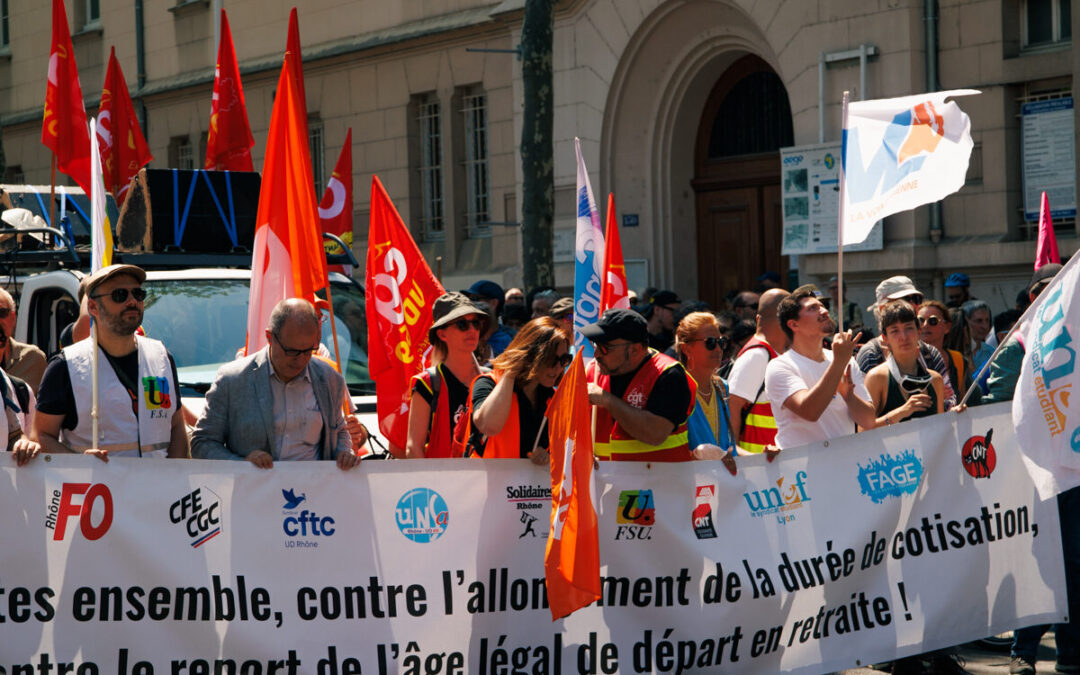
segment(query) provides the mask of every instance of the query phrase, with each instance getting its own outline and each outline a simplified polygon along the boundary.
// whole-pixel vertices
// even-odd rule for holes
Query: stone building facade
[[[663,286],[714,302],[766,270],[787,271],[796,262],[780,254],[781,216],[779,147],[839,140],[841,92],[849,89],[854,99],[891,97],[927,91],[927,57],[936,58],[939,89],[975,88],[983,94],[959,102],[971,118],[975,148],[965,187],[942,203],[936,226],[928,207],[886,218],[882,250],[845,254],[845,274],[854,300],[869,305],[875,283],[888,274],[909,273],[928,295],[940,297],[943,279],[954,270],[970,274],[973,294],[1003,310],[1030,275],[1035,230],[1023,215],[1023,147],[1021,107],[1025,101],[1069,97],[1079,54],[1071,48],[1071,0],[623,0],[561,0],[556,4],[554,41],[556,272],[559,286],[572,285],[575,171],[573,140],[579,136],[598,202],[614,191],[632,286]],[[520,284],[520,187],[521,71],[513,51],[520,40],[523,0],[306,0],[299,9],[316,182],[325,185],[349,127],[353,132],[356,250],[363,261],[371,174],[378,174],[434,267],[437,258],[447,288],[459,288],[482,276],[509,286]],[[144,106],[154,167],[201,167],[210,110],[218,6],[229,13],[260,168],[291,3],[275,0],[136,0],[142,20],[127,0],[66,0],[88,113],[95,111],[110,46],[115,46],[134,98]],[[6,17],[0,56],[0,116],[9,182],[48,183],[50,156],[38,139],[50,37],[50,2],[15,2]],[[823,282],[835,272],[836,255],[801,255],[797,262],[799,280]],[[1076,219],[1057,223],[1063,255],[1076,250]]]

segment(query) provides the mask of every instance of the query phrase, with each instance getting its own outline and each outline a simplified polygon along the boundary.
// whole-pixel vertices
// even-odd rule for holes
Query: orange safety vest
[[[486,459],[497,458],[505,458],[516,459],[522,457],[520,445],[519,408],[517,398],[517,392],[512,392],[510,409],[506,420],[501,430],[493,436],[485,437],[480,456]],[[470,391],[463,439],[470,439],[472,432],[472,418],[474,410],[472,395],[472,387],[480,377],[491,377],[497,385],[502,374],[495,371],[477,375],[470,387]]]
[[[605,408],[597,406],[595,410],[594,453],[599,460],[672,462],[689,461],[693,459],[688,443],[687,424],[685,420],[674,428],[667,438],[659,445],[649,445],[634,438],[619,425]],[[687,418],[692,413],[696,394],[696,384],[679,362],[650,348],[649,357],[633,377],[622,397],[624,401],[638,409],[644,409],[654,386],[660,375],[670,368],[677,367],[683,370],[690,392],[690,403],[687,413]],[[593,361],[587,368],[587,381],[595,383],[606,391],[610,391],[610,377],[599,372]]]
[[[775,444],[775,439],[777,432],[777,426],[771,405],[767,398],[763,398],[765,393],[763,381],[755,398],[744,412],[742,431],[738,440],[738,444],[740,448],[752,453],[759,453],[763,451],[766,445]],[[777,352],[766,342],[757,338],[751,338],[739,352],[736,358],[751,349],[762,348],[768,351],[770,361],[778,356]]]
[[[461,457],[460,453],[454,453],[447,387],[440,382],[437,397],[432,404],[431,419],[429,425],[428,439],[425,449],[425,458],[442,458]],[[434,397],[436,388],[433,381],[433,377],[438,367],[438,376],[444,380],[440,366],[426,369],[413,377],[424,385]]]

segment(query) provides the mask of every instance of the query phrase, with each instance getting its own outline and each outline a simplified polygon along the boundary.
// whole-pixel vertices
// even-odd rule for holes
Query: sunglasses
[[[91,295],[90,298],[97,299],[108,296],[114,303],[120,304],[127,301],[129,294],[138,302],[143,302],[147,294],[146,290],[140,287],[130,289],[126,288],[117,288],[106,294]]]
[[[614,349],[625,347],[629,347],[632,343],[628,342],[619,344],[601,343],[596,343],[596,352],[601,355],[606,356]]]
[[[465,332],[472,328],[480,331],[483,322],[479,319],[459,319],[452,324],[461,332]]]
[[[930,385],[932,381],[932,377],[929,373],[924,375],[918,375],[914,376],[906,375],[901,378],[900,386],[906,392],[911,394],[924,392]]]
[[[917,320],[920,327],[927,324],[933,327],[938,326],[942,321],[941,317],[935,316],[928,317],[918,317]]]
[[[686,342],[703,342],[705,347],[709,351],[715,351],[717,348],[726,349],[729,343],[728,338],[724,337],[716,338],[718,337],[708,337],[706,338],[689,340]]]
[[[289,357],[296,357],[313,354],[318,350],[318,346],[313,348],[301,349],[287,348],[280,340],[277,334],[271,333],[275,340],[281,348],[285,355]]]
[[[572,362],[574,357],[571,354],[567,353],[560,356],[556,357],[555,361],[560,367],[564,369],[568,367]]]

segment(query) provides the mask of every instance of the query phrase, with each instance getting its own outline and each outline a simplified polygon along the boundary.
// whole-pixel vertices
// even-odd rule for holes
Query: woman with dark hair
[[[550,317],[540,317],[525,324],[504,351],[495,359],[492,371],[477,377],[473,382],[469,407],[472,426],[484,438],[477,453],[485,458],[531,458],[535,464],[546,464],[548,460],[548,441],[543,422],[548,402],[560,377],[572,360],[569,350],[571,335],[557,320]]]
[[[482,333],[487,329],[488,315],[460,292],[446,294],[435,300],[433,307],[433,321],[429,334],[434,366],[414,376],[409,417],[407,442],[405,456],[409,458],[445,458],[454,456],[453,445],[453,431],[458,420],[465,412],[468,400],[468,383],[483,372],[474,355]]]
[[[865,385],[871,396],[879,426],[897,423],[910,418],[923,417],[943,412],[945,396],[943,377],[935,371],[926,369],[919,361],[919,333],[914,306],[902,299],[889,301],[877,311],[882,344],[888,348],[889,354],[885,362],[871,369],[865,379]]]
[[[688,443],[691,450],[702,444],[716,445],[725,450],[734,446],[730,430],[730,413],[728,409],[726,387],[716,372],[720,366],[728,338],[721,336],[718,319],[710,312],[693,312],[684,317],[677,326],[675,336],[675,349],[679,359],[697,384],[695,407],[688,421]]]

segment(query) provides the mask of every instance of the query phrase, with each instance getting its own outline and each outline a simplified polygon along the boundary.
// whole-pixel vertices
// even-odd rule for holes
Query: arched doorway
[[[794,144],[790,105],[783,82],[767,63],[756,56],[748,55],[733,63],[716,82],[706,103],[698,128],[695,152],[695,175],[692,182],[696,195],[697,251],[699,298],[718,308],[729,291],[754,288],[758,275],[773,270],[786,280],[789,260],[780,254],[782,233],[779,148]]]

